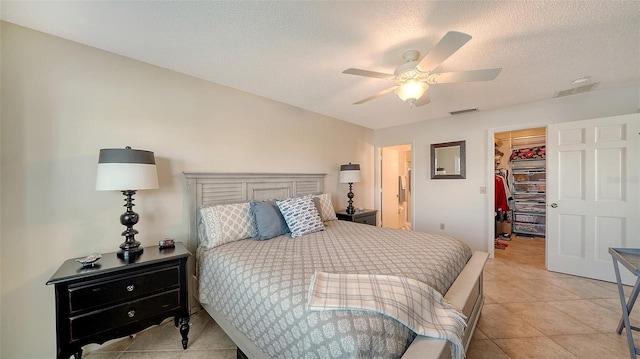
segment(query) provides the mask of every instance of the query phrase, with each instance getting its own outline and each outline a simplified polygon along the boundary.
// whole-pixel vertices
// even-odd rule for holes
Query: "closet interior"
[[[495,227],[496,243],[496,248],[505,249],[509,245],[503,241],[509,241],[513,235],[527,237],[544,237],[546,233],[546,128],[536,128],[524,130],[495,133],[495,205],[496,223]]]

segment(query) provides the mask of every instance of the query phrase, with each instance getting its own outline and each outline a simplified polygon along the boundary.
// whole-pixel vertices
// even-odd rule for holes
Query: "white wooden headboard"
[[[319,194],[323,192],[323,183],[325,174],[286,174],[264,173],[188,173],[183,173],[187,179],[189,206],[189,236],[187,246],[193,255],[189,261],[189,277],[190,307],[198,306],[198,280],[196,276],[196,264],[195,255],[199,240],[198,231],[199,209],[202,205],[215,204],[236,203],[251,200],[281,199],[310,194]]]
[[[323,183],[325,174],[294,174],[256,173],[188,173],[183,173],[187,179],[189,204],[189,214],[190,222],[188,247],[191,252],[195,253],[199,241],[197,226],[199,218],[198,210],[200,206],[208,204],[219,204],[239,202],[251,200],[281,199],[308,194],[318,194],[323,192]]]

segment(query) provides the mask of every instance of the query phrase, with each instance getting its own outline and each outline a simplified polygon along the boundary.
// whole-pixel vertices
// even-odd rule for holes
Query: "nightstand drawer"
[[[376,214],[374,213],[370,215],[356,217],[354,218],[354,222],[359,223],[374,225],[376,225]]]
[[[180,271],[178,266],[165,267],[155,270],[121,276],[111,280],[98,280],[90,282],[85,282],[80,285],[71,285],[68,289],[70,308],[71,313],[89,309],[99,306],[104,307],[119,301],[124,301],[158,291],[179,286],[179,277]]]
[[[180,291],[177,289],[172,291],[159,294],[127,303],[89,313],[90,314],[70,318],[71,336],[71,340],[74,341],[105,331],[115,328],[125,326],[152,316],[157,316],[176,309],[180,307]]]

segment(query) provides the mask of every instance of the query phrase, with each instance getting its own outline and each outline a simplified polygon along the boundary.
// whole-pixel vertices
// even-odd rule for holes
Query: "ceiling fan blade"
[[[394,86],[379,92],[375,94],[364,99],[354,103],[354,105],[356,105],[364,103],[382,96],[387,94],[395,90],[398,86]]]
[[[425,92],[419,99],[414,102],[414,106],[416,106],[416,107],[428,104],[431,102],[430,99],[429,95]]]
[[[501,71],[501,68],[493,68],[487,69],[466,71],[442,73],[436,73],[430,75],[427,82],[431,84],[453,83],[460,82],[483,81],[487,81],[494,80],[498,75]]]
[[[422,72],[427,72],[432,71],[470,40],[472,38],[470,35],[454,31],[449,31],[436,45],[420,62],[416,67]]]
[[[352,68],[351,68],[344,70],[343,73],[361,76],[377,78],[386,79],[392,79],[395,77],[393,74],[389,74],[372,71]]]

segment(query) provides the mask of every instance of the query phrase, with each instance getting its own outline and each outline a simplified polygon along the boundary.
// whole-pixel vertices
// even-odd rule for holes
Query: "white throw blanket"
[[[466,322],[466,318],[462,313],[447,302],[439,292],[422,282],[408,278],[385,275],[353,274],[344,274],[317,272],[312,276],[309,291],[307,309],[312,310],[364,310],[377,312],[394,318],[411,329],[418,335],[449,340],[452,345],[452,357],[456,359],[464,358],[465,354],[462,339]]]

